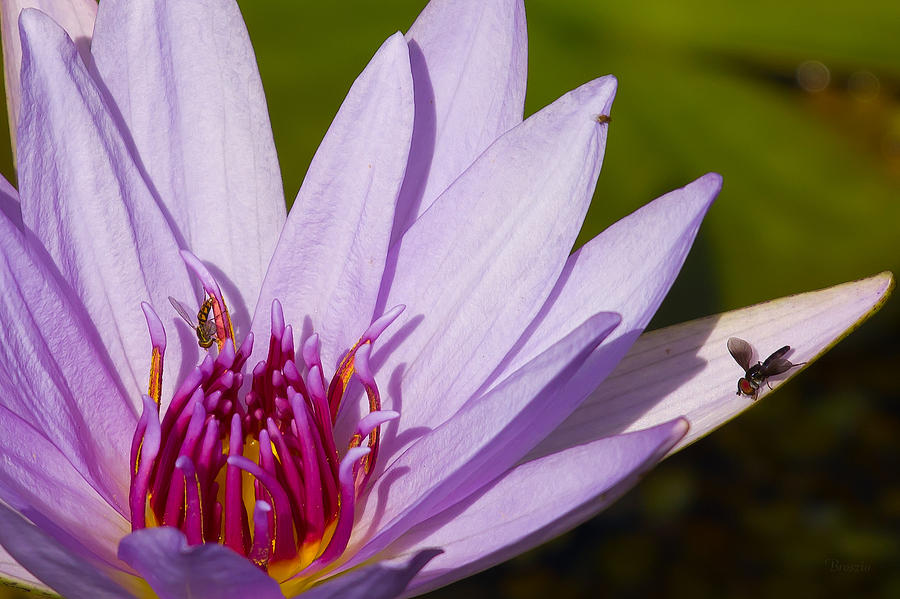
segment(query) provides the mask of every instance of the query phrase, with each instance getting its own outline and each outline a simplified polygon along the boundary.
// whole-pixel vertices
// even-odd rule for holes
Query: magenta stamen
[[[331,562],[343,553],[349,540],[355,514],[355,497],[354,472],[357,462],[369,454],[369,449],[360,447],[349,450],[341,462],[339,471],[340,493],[340,511],[337,525],[331,540],[323,553],[309,567],[306,572],[315,571]]]
[[[225,340],[222,350],[219,353],[215,360],[215,365],[217,370],[224,370],[232,368],[233,365],[236,358],[236,354],[233,340],[229,338]]]
[[[241,472],[238,467],[228,463],[226,468],[224,544],[242,555],[247,555],[249,550],[249,532],[246,513],[244,509],[241,490],[242,478]],[[242,456],[243,446],[243,437],[240,417],[235,413],[231,420],[228,457],[237,457]]]
[[[220,306],[225,306],[224,300],[217,282],[203,263],[193,254],[186,250],[181,250],[180,252],[183,259],[186,264],[194,273],[200,281],[206,293],[210,296],[214,297]]]
[[[175,413],[171,408],[166,414],[161,426],[161,434],[165,442],[161,455],[158,461],[151,500],[151,505],[158,518],[162,518],[165,512],[166,498],[173,475],[175,461],[178,457],[193,409],[193,405],[202,401],[203,393],[201,388],[197,388],[184,405],[180,413]],[[179,487],[179,497],[183,489]],[[178,480],[182,477],[174,477]]]
[[[380,411],[380,396],[369,363],[373,342],[399,315],[403,308],[399,305],[371,324],[360,339],[347,353],[330,382],[323,374],[318,335],[310,335],[299,349],[307,370],[298,369],[292,326],[285,324],[282,307],[276,299],[272,304],[270,341],[266,358],[248,373],[247,389],[242,390],[245,364],[254,344],[250,334],[236,351],[230,320],[218,284],[198,258],[183,251],[185,262],[200,278],[208,296],[215,298],[218,351],[208,352],[173,394],[161,422],[157,414],[149,413],[160,404],[161,352],[165,345],[165,331],[151,306],[143,306],[154,349],[150,386],[153,396],[144,398],[144,408],[131,445],[132,479],[129,501],[134,529],[146,527],[144,514],[148,496],[157,523],[181,528],[190,543],[220,542],[267,570],[270,563],[295,560],[300,542],[305,547],[319,546],[333,525],[334,533],[314,564],[318,568],[337,558],[346,548],[352,528],[355,496],[363,487],[353,483],[370,472],[377,451],[379,426],[399,416],[396,412]],[[368,395],[368,413],[358,421],[352,445],[369,437],[369,447],[351,447],[342,461],[335,446],[333,420],[353,376],[359,380]],[[256,439],[260,445],[253,461],[243,455],[244,444]],[[244,505],[244,495],[253,492],[257,501],[251,515]],[[227,438],[227,451],[221,446]]]
[[[151,343],[154,348],[159,349],[161,354],[164,354],[166,346],[167,339],[164,327],[159,317],[151,305],[146,302],[141,302],[141,306],[148,327]]]
[[[166,525],[178,527],[184,504],[184,482],[182,477],[175,474],[171,478],[162,522]],[[179,451],[179,457],[192,455],[203,429],[206,413],[201,402],[197,401],[194,405],[184,440]],[[174,462],[177,469],[178,460]]]
[[[281,338],[280,351],[282,358],[282,362],[292,360],[294,359],[294,342],[292,330],[292,325],[287,325]]]
[[[236,360],[243,364],[246,359],[251,355],[254,341],[254,336],[252,332],[249,332],[246,337],[244,341],[241,345],[236,355]]]
[[[304,480],[304,505],[306,509],[307,525],[306,536],[304,542],[321,539],[325,526],[325,516],[322,503],[322,493],[320,485],[320,464],[313,439],[318,435],[311,434],[310,428],[310,421],[305,403],[297,393],[290,393],[289,397],[298,431],[297,437],[301,448],[302,469]]]
[[[400,315],[405,309],[405,305],[399,304],[394,307],[378,319],[371,324],[361,337],[361,342],[371,342],[377,339]]]
[[[285,323],[283,311],[281,304],[277,299],[274,299],[271,307],[271,323],[270,328],[272,336],[277,339],[280,339],[284,332],[285,327]]]
[[[222,528],[223,508],[221,503],[217,501],[214,505],[212,512],[212,521],[210,526],[207,530],[212,531],[212,534],[207,537],[206,541],[221,544],[224,542],[220,532]]]
[[[313,334],[303,343],[302,354],[303,360],[307,367],[307,369],[311,371],[313,367],[318,366],[321,370],[320,348],[319,337],[317,334]],[[325,381],[321,381],[323,386]]]
[[[262,429],[259,433],[258,437],[259,445],[259,466],[264,470],[274,475],[276,474],[275,458],[272,449],[271,440],[266,429]]]
[[[203,542],[202,514],[200,502],[200,494],[199,481],[192,462],[189,457],[182,455],[176,462],[176,468],[183,473],[186,492],[185,507],[185,516],[183,530],[189,545],[197,545]]]
[[[317,365],[311,368],[309,374],[307,382],[310,395],[320,430],[329,431],[332,429],[332,419],[326,396],[326,392],[322,382],[321,367]]]
[[[254,536],[253,545],[248,557],[252,561],[265,571],[267,565],[271,557],[272,549],[272,539],[269,526],[270,514],[272,507],[263,500],[256,501],[253,517],[254,521]]]
[[[371,344],[367,343],[362,345],[356,350],[354,364],[356,373],[361,383],[366,387],[375,387],[375,382],[374,378],[369,366],[369,360],[371,349]]]
[[[274,560],[289,559],[297,555],[297,548],[293,533],[292,512],[289,498],[284,489],[275,477],[271,475],[249,459],[242,457],[232,456],[228,458],[228,463],[238,467],[254,476],[259,483],[265,488],[272,500],[274,507],[275,526],[274,531],[274,539],[275,547],[273,556]]]
[[[212,418],[207,421],[206,428],[202,443],[197,456],[196,463],[197,471],[199,480],[207,487],[214,483],[215,473],[219,470],[215,467],[221,452],[221,443],[219,433],[219,423],[217,419]]]
[[[138,530],[146,527],[145,514],[145,507],[151,474],[155,460],[158,454],[161,440],[156,404],[148,395],[142,396],[143,408],[141,420],[145,425],[140,433],[140,441],[132,463],[137,465],[133,477],[129,495],[129,501],[131,512],[132,530]]]
[[[356,430],[356,434],[364,438],[368,436],[374,429],[383,424],[392,420],[399,418],[400,414],[397,411],[384,410],[369,413],[359,420]]]
[[[287,485],[287,489],[294,508],[294,512],[298,517],[293,518],[298,538],[302,539],[305,532],[305,506],[302,493],[303,483],[300,475],[296,468],[295,462],[281,432],[275,425],[274,421],[270,417],[267,421],[267,430],[270,438],[274,443],[278,452]]]
[[[292,386],[297,391],[304,395],[308,395],[307,389],[299,370],[296,365],[295,361],[291,360],[286,362],[282,371],[286,380],[286,384]]]

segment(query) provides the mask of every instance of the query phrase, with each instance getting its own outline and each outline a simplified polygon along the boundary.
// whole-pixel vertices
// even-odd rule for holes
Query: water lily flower
[[[611,76],[588,82],[523,121],[526,38],[522,1],[433,0],[407,33],[390,36],[354,83],[323,140],[288,216],[256,61],[238,7],[230,0],[76,0],[35,4],[3,0],[3,40],[9,106],[16,120],[18,190],[0,180],[0,574],[7,583],[73,597],[390,597],[415,595],[488,567],[572,527],[610,504],[659,460],[755,403],[734,391],[741,371],[724,349],[727,336],[748,338],[763,355],[790,341],[793,362],[809,362],[879,305],[893,282],[888,274],[642,335],[674,279],[722,180],[713,173],[653,201],[570,255],[600,170],[616,82]]]

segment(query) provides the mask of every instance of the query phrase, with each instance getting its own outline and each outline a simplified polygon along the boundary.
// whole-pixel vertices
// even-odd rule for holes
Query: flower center
[[[132,480],[129,498],[133,530],[156,526],[170,526],[182,530],[189,544],[222,543],[255,563],[278,581],[313,574],[343,554],[352,530],[355,500],[365,487],[377,457],[380,425],[399,416],[396,412],[382,411],[379,391],[368,365],[372,344],[403,310],[400,305],[375,321],[346,354],[327,385],[320,357],[318,335],[309,336],[297,357],[291,325],[286,326],[280,302],[273,301],[267,358],[253,367],[246,385],[244,367],[255,341],[251,332],[237,349],[229,315],[218,285],[205,267],[195,257],[185,252],[185,260],[201,281],[207,296],[196,329],[199,345],[217,345],[179,385],[160,422],[160,398],[166,339],[161,321],[149,304],[142,304],[153,344],[149,390],[131,447]],[[356,377],[368,396],[369,412],[359,422],[345,452],[339,454],[333,426],[351,378]],[[185,307],[172,300],[177,312],[189,321]]]

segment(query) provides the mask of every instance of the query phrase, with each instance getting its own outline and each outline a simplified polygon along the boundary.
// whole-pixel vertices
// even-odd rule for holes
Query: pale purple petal
[[[615,78],[605,77],[580,86],[502,136],[441,196],[392,249],[385,285],[390,287],[384,305],[407,304],[407,309],[385,334],[385,342],[372,358],[377,372],[390,383],[385,408],[401,412],[404,428],[433,427],[447,419],[482,385],[544,303],[565,264],[593,192],[602,161],[607,127],[595,118],[609,111],[616,85]],[[383,447],[385,457],[401,450],[386,437]]]
[[[623,321],[617,329],[594,353],[566,384],[566,393],[580,401],[595,389],[619,362],[644,329],[674,281],[692,244],[705,214],[721,187],[721,176],[709,173],[683,188],[672,191],[611,226],[570,257],[556,287],[541,311],[504,361],[502,373],[496,380],[500,380],[580,322],[598,308],[621,310]]]
[[[314,158],[291,211],[263,285],[254,320],[254,332],[260,339],[268,336],[269,312],[273,298],[282,300],[286,321],[303,330],[303,340],[313,329],[320,335],[323,366],[328,373],[371,323],[388,244],[396,200],[405,171],[413,122],[413,94],[407,45],[399,32],[387,40],[352,86]]]
[[[183,237],[179,241],[203,260],[215,265],[225,292],[236,328],[245,335],[266,268],[285,218],[284,193],[264,95],[250,41],[237,4],[231,0],[201,1],[105,0],[100,6],[92,47],[98,71],[132,137],[138,155],[159,197]]]
[[[0,586],[6,586],[21,589],[26,592],[45,593],[51,593],[52,589],[36,578],[18,562],[2,547],[0,547]]]
[[[185,298],[193,292],[173,234],[146,185],[109,111],[103,96],[63,30],[41,12],[30,9],[22,13],[23,51],[22,89],[23,109],[19,133],[19,187],[24,222],[37,236],[86,307],[135,405],[146,385],[150,364],[150,345],[134,341],[148,338],[139,301],[148,300],[162,316],[169,295]],[[191,340],[174,337],[168,345],[169,363],[188,366],[197,355],[196,345],[187,346],[190,353],[183,357],[181,345]],[[170,396],[174,377],[164,380],[164,396]]]
[[[75,554],[37,527],[0,502],[0,543],[18,563],[22,565],[43,582],[68,599],[133,599],[133,595],[112,581],[108,575],[91,562]]]
[[[21,231],[0,214],[0,322],[5,323],[0,329],[0,403],[35,427],[61,451],[71,463],[106,499],[123,513],[127,513],[128,466],[123,457],[128,455],[131,435],[137,420],[131,403],[114,373],[95,329],[71,291],[50,262],[50,258],[30,233]]]
[[[53,591],[38,579],[26,569],[13,559],[11,555],[4,549],[0,546],[0,585],[21,589],[27,592],[47,593]]]
[[[97,2],[93,0],[4,0],[0,5],[0,29],[2,29],[2,46],[4,65],[4,75],[9,126],[14,157],[16,152],[16,130],[21,104],[20,73],[22,52],[19,31],[19,13],[26,8],[36,8],[47,14],[59,24],[74,41],[82,57],[89,57],[90,51],[91,37],[97,12]]]
[[[794,348],[787,357],[795,363],[812,361],[845,336],[880,307],[893,287],[893,277],[887,272],[863,280],[771,301],[754,306],[665,328],[643,334],[610,376],[556,431],[534,450],[532,456],[541,456],[622,431],[640,430],[682,415],[691,422],[691,432],[676,446],[675,451],[707,434],[754,404],[751,398],[736,395],[737,381],[744,373],[726,350],[727,338],[733,336],[748,340],[763,357],[785,344]],[[774,389],[802,369],[794,369],[769,381]],[[762,385],[760,398],[769,394],[768,385]]]
[[[521,0],[482,1],[431,0],[407,33],[416,99],[415,123],[410,161],[397,209],[392,237],[393,243],[433,202],[495,139],[522,121],[527,71],[527,38],[524,7]]]
[[[413,553],[425,547],[439,547],[444,551],[421,570],[408,589],[408,595],[421,593],[473,574],[521,553],[561,534],[602,510],[615,501],[657,463],[688,430],[687,420],[679,419],[650,429],[606,438],[517,466],[484,489],[403,535],[387,552]]]
[[[18,191],[0,174],[0,211],[9,221],[12,225],[21,230],[23,227]]]
[[[708,174],[686,186],[668,193],[636,211],[611,226],[570,256],[556,286],[540,312],[505,359],[501,376],[514,371],[600,309],[621,313],[622,321],[615,333],[605,340],[604,345],[616,343],[618,355],[622,356],[647,325],[674,281],[692,245],[704,216],[720,189],[722,180],[718,174]],[[594,389],[607,373],[595,373],[596,381],[581,393],[586,393]]]
[[[43,437],[40,432],[5,408],[0,406],[0,474],[0,501],[15,509],[47,532],[53,531],[58,541],[67,538],[79,539],[87,551],[111,565],[115,564],[117,541],[131,530],[128,521],[104,500],[97,492],[75,469],[64,454]]]
[[[190,599],[202,597],[214,597],[218,599],[279,599],[283,597],[276,582],[248,560],[222,545],[210,544],[188,546],[184,534],[169,526],[136,531],[122,539],[119,548],[119,558],[131,566],[146,580],[161,599]]]
[[[578,404],[558,392],[567,378],[574,374],[593,349],[618,323],[618,314],[600,313],[530,362],[491,392],[468,403],[448,421],[422,437],[380,474],[373,485],[354,531],[354,543],[364,545],[350,563],[354,564],[370,557],[411,527],[462,500],[510,468],[572,411]]]
[[[406,589],[409,582],[430,560],[441,552],[436,549],[425,549],[406,559],[397,559],[368,565],[326,580],[322,584],[315,586],[299,595],[288,595],[311,599],[393,599],[398,596]]]

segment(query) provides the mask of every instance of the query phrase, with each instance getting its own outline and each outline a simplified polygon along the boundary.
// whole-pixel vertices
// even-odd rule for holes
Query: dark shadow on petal
[[[406,174],[398,196],[388,253],[378,299],[375,306],[375,314],[384,313],[385,303],[395,274],[397,251],[400,238],[412,223],[421,205],[422,197],[431,167],[436,141],[436,116],[434,91],[423,52],[415,41],[408,42],[410,63],[413,81],[415,111],[412,137]]]
[[[383,477],[383,481],[378,488],[377,498],[374,498],[372,493],[367,493],[362,496],[357,504],[357,509],[358,513],[364,513],[369,501],[376,500],[377,502],[376,506],[367,530],[363,533],[362,538],[368,538],[377,533],[381,527],[381,521],[384,515],[391,487],[393,482],[410,472],[410,468],[406,467],[400,467],[394,469]],[[370,489],[373,488],[374,480],[370,484]]]

